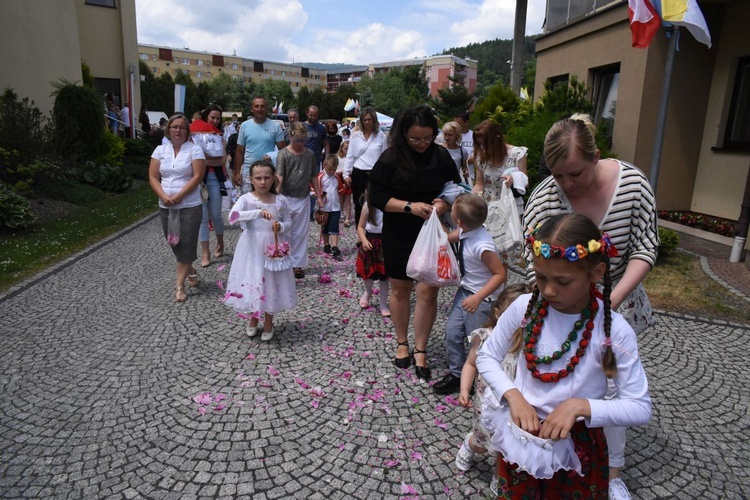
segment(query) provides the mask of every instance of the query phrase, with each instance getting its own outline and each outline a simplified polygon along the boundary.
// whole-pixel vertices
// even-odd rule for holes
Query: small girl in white
[[[602,427],[645,425],[652,415],[646,375],[639,359],[636,334],[621,315],[611,310],[609,257],[618,254],[609,238],[586,216],[568,213],[554,216],[527,234],[526,243],[532,251],[537,286],[531,295],[523,295],[510,305],[479,352],[476,363],[479,371],[501,405],[495,410],[489,410],[495,432],[492,440],[493,448],[498,451],[498,498],[607,498],[609,477],[607,445]],[[518,367],[515,380],[511,380],[500,366],[507,352],[517,353]],[[609,378],[618,388],[619,400],[604,400]],[[604,291],[600,296],[595,285],[603,278]]]
[[[367,308],[372,294],[373,282],[376,278],[380,282],[379,297],[380,309],[382,317],[390,317],[390,312],[388,306],[389,281],[385,271],[381,239],[383,212],[373,207],[371,211],[369,202],[365,202],[362,207],[362,211],[358,222],[357,231],[360,243],[356,263],[356,274],[363,279],[365,291],[359,301],[360,307]],[[365,199],[368,200],[369,189],[365,189]]]
[[[225,303],[240,313],[250,315],[246,330],[248,337],[253,337],[258,333],[260,316],[264,316],[261,340],[268,341],[274,337],[273,316],[281,311],[295,309],[297,301],[295,283],[289,255],[289,245],[285,238],[279,239],[277,235],[286,233],[292,225],[286,200],[283,196],[275,194],[275,170],[270,159],[260,159],[250,166],[250,182],[255,190],[240,197],[231,210],[229,218],[230,224],[246,221],[246,226],[237,244],[227,285]],[[268,258],[280,259],[270,265],[266,262]]]

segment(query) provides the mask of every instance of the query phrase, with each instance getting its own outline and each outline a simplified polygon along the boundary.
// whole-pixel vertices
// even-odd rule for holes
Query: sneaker
[[[470,439],[473,433],[469,433],[466,437],[459,450],[456,456],[455,463],[457,468],[461,471],[465,472],[469,470],[476,455],[475,451],[472,451],[469,445]]]
[[[331,248],[331,255],[334,257],[339,257],[341,254],[341,252],[339,248],[335,246]]]
[[[433,392],[438,395],[447,395],[452,394],[460,390],[460,384],[461,378],[455,376],[449,372],[445,377],[436,383],[432,386]]]
[[[629,500],[632,498],[627,487],[620,477],[609,481],[609,492],[608,490],[610,500]]]
[[[274,329],[272,328],[270,332],[263,332],[261,336],[261,340],[264,341],[269,341],[273,338],[274,334]]]
[[[246,327],[246,333],[248,337],[252,338],[256,336],[258,332],[258,328],[257,326],[253,327],[248,323]]]
[[[329,245],[324,245],[323,251],[327,254],[331,254],[331,246]]]

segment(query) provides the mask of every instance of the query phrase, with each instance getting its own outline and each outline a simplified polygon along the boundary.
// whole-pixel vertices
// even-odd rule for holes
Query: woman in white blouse
[[[187,298],[184,288],[186,278],[191,287],[196,287],[198,283],[197,274],[192,264],[197,258],[197,244],[203,209],[201,196],[199,187],[202,181],[206,168],[206,160],[201,148],[190,141],[189,122],[183,114],[177,113],[171,117],[167,123],[165,135],[169,142],[157,147],[152,155],[149,167],[149,180],[151,187],[159,199],[160,215],[165,238],[167,236],[169,209],[178,209],[180,222],[179,242],[171,247],[177,261],[176,302],[184,302]]]
[[[380,130],[376,111],[373,107],[367,106],[360,111],[359,128],[351,134],[347,155],[344,163],[343,174],[346,185],[351,186],[355,210],[354,222],[359,221],[363,203],[363,196],[369,180],[370,172],[384,150],[388,148],[387,134]]]

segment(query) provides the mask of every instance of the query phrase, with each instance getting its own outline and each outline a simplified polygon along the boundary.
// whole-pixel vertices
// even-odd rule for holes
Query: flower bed
[[[661,219],[699,229],[724,236],[732,237],[735,225],[735,221],[720,218],[689,211],[659,211],[657,216]]]

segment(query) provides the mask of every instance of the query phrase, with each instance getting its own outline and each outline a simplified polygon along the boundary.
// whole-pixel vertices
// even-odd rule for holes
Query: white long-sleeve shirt
[[[612,311],[611,340],[617,363],[617,373],[613,380],[618,389],[619,399],[603,400],[607,387],[607,380],[601,365],[604,349],[604,304],[599,300],[599,311],[595,319],[590,344],[573,373],[555,383],[545,383],[533,377],[527,368],[523,351],[519,352],[518,367],[515,381],[511,380],[501,368],[502,361],[509,348],[513,332],[519,327],[530,298],[528,293],[515,300],[500,318],[492,334],[479,351],[476,363],[478,370],[499,401],[508,390],[517,388],[528,402],[535,408],[540,419],[545,419],[559,404],[570,398],[583,398],[589,401],[591,409],[591,419],[585,419],[585,425],[591,428],[614,426],[645,425],[651,418],[651,404],[646,376],[638,356],[637,339],[634,332],[621,315]],[[548,306],[548,311],[536,349],[536,356],[551,355],[560,348],[573,328],[574,323],[580,319],[580,314],[563,314]],[[582,336],[583,328],[568,352],[559,359],[548,365],[538,364],[537,369],[542,372],[556,372],[564,368],[578,347],[578,343]]]
[[[379,131],[370,135],[369,139],[365,139],[364,134],[360,131],[355,131],[351,136],[348,150],[344,163],[343,174],[345,178],[351,178],[353,168],[361,170],[368,171],[372,169],[382,153],[388,148],[387,139],[387,133]]]

